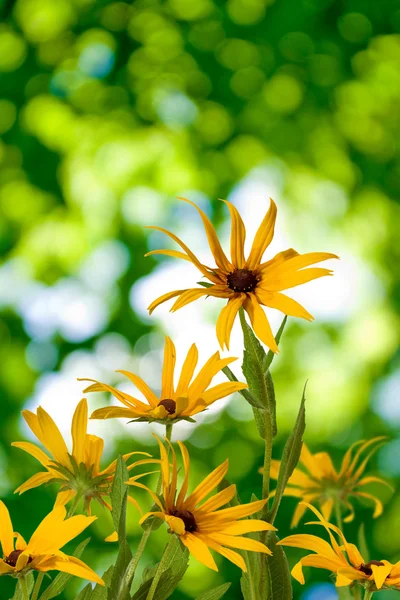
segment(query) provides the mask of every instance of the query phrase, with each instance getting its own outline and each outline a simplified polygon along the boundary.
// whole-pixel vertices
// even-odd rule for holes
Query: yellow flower
[[[340,502],[350,512],[344,519],[345,523],[354,519],[354,509],[349,501],[349,497],[360,497],[371,501],[375,504],[374,519],[383,513],[383,506],[381,501],[373,495],[360,490],[366,485],[373,483],[379,483],[391,487],[386,481],[374,476],[363,476],[366,467],[369,460],[379,447],[385,437],[377,437],[368,441],[362,440],[355,443],[348,449],[343,458],[340,470],[336,471],[330,456],[325,452],[312,454],[304,443],[303,445],[298,467],[294,471],[288,482],[284,495],[298,498],[310,503],[318,503],[325,519],[329,520],[336,501]],[[295,511],[292,521],[291,526],[296,528],[306,509],[305,502],[299,502]],[[277,480],[281,462],[273,459],[271,467],[271,477]]]
[[[73,443],[72,453],[70,454],[61,433],[50,415],[40,406],[37,410],[37,414],[25,409],[22,414],[29,427],[41,443],[49,452],[51,457],[32,442],[15,442],[11,445],[23,450],[33,456],[45,467],[46,471],[34,475],[19,487],[15,492],[21,494],[28,490],[50,482],[59,482],[62,487],[57,497],[55,506],[65,505],[77,494],[85,499],[85,510],[90,512],[90,501],[95,499],[110,510],[111,508],[103,498],[110,493],[117,461],[113,461],[106,469],[100,471],[100,462],[103,451],[104,443],[103,439],[87,433],[88,413],[87,401],[84,397],[78,404],[73,417],[71,430]],[[128,466],[129,470],[139,465],[158,462],[152,458],[148,458],[136,462]],[[134,454],[138,454],[150,457],[150,454],[143,452],[132,452],[123,456],[125,460]],[[130,501],[140,510],[140,508],[135,499],[129,497]]]
[[[328,531],[330,543],[317,536],[306,534],[291,535],[281,540],[278,544],[297,548],[301,548],[315,552],[301,559],[292,570],[292,576],[303,585],[305,583],[302,566],[310,566],[331,571],[336,577],[336,587],[347,586],[355,582],[366,585],[373,590],[400,586],[400,561],[393,565],[386,560],[365,562],[359,550],[354,544],[348,543],[340,529],[326,521],[320,512],[311,505],[305,505],[317,515],[319,522],[307,523],[321,525]],[[339,539],[338,543],[332,532],[336,533]]]
[[[63,572],[104,585],[102,579],[82,561],[72,556],[64,554],[61,550],[63,546],[76,537],[98,517],[88,517],[80,515],[66,519],[66,509],[61,506],[57,507],[44,518],[31,537],[28,544],[19,533],[14,533],[13,527],[8,510],[0,500],[0,541],[2,548],[3,556],[0,560],[0,575],[11,575],[24,574],[31,570],[44,572],[55,570]]]
[[[163,254],[192,262],[197,268],[212,284],[208,287],[182,289],[165,294],[154,301],[148,308],[150,315],[159,304],[178,296],[170,311],[175,311],[203,296],[211,296],[227,299],[228,303],[222,310],[218,319],[216,329],[217,336],[222,349],[224,345],[229,349],[230,335],[236,315],[241,307],[248,312],[255,334],[274,352],[279,352],[269,323],[262,306],[278,309],[287,315],[313,320],[313,316],[298,303],[281,292],[326,275],[332,275],[331,270],[321,268],[303,269],[309,266],[331,258],[338,258],[335,254],[320,252],[309,253],[301,255],[292,249],[285,250],[266,262],[261,262],[264,254],[273,238],[277,209],[272,199],[270,207],[259,228],[254,239],[249,256],[245,258],[244,247],[246,232],[244,224],[238,211],[232,204],[224,200],[229,209],[232,221],[231,238],[231,260],[225,255],[212,224],[204,212],[188,199],[180,198],[196,208],[200,215],[207,235],[210,248],[217,267],[204,266],[185,244],[171,232],[155,226],[150,228],[163,232],[177,243],[184,252],[163,249],[151,251],[146,255]]]
[[[257,519],[247,519],[238,521],[260,510],[267,500],[256,501],[246,504],[218,510],[223,506],[230,502],[236,493],[236,486],[232,485],[209,498],[204,502],[205,498],[216,488],[226,475],[228,468],[227,460],[218,467],[199,484],[191,494],[187,495],[189,479],[190,461],[188,451],[182,443],[178,442],[182,456],[184,468],[184,480],[179,490],[177,484],[178,470],[175,452],[171,444],[172,456],[171,466],[166,449],[157,437],[160,448],[163,497],[159,498],[155,493],[141,483],[129,479],[127,483],[148,490],[160,511],[146,513],[141,519],[141,523],[151,515],[158,517],[167,523],[171,533],[176,534],[194,557],[206,566],[214,570],[218,570],[210,550],[214,550],[241,568],[245,572],[246,566],[242,556],[231,548],[271,554],[270,550],[261,542],[241,536],[250,532],[276,530],[270,523]]]
[[[247,384],[239,382],[228,382],[219,384],[211,388],[209,386],[215,375],[237,358],[221,358],[218,352],[214,353],[193,379],[194,372],[198,361],[198,351],[195,343],[191,347],[183,365],[179,381],[175,389],[174,382],[174,374],[176,358],[175,346],[170,338],[166,337],[162,378],[161,395],[157,396],[144,381],[135,374],[125,371],[120,371],[137,387],[147,400],[147,404],[132,396],[115,388],[96,381],[83,391],[84,393],[97,391],[106,392],[111,392],[125,407],[119,407],[111,406],[99,409],[92,414],[90,418],[105,419],[118,417],[152,421],[168,422],[183,419],[189,420],[193,416],[206,409],[214,402],[235,392],[246,388]]]

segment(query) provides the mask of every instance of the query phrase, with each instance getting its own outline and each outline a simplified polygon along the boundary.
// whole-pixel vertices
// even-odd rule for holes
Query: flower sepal
[[[191,417],[187,416],[178,416],[171,418],[172,417],[158,418],[149,416],[147,417],[141,417],[128,421],[128,424],[133,423],[145,422],[152,423],[157,423],[163,425],[167,425],[179,422],[180,421],[186,421],[192,423],[196,423],[196,420]]]

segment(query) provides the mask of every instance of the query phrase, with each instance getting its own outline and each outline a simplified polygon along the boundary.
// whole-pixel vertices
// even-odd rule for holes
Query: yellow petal
[[[386,481],[380,478],[373,476],[366,476],[357,482],[357,487],[366,485],[372,483],[376,483],[381,484],[387,486],[391,491],[395,491],[394,490],[393,486]]]
[[[150,304],[147,309],[150,315],[151,315],[154,310],[160,305],[169,300],[180,295],[185,291],[187,291],[185,289],[181,289],[166,293],[159,297]]]
[[[26,549],[27,545],[27,544],[24,538],[17,532],[15,532],[14,535],[16,539],[15,548],[17,550],[19,550],[23,551]]]
[[[267,501],[267,499],[264,499],[242,505],[226,508],[209,514],[204,517],[204,523],[214,523],[220,529],[221,522],[222,523],[233,521],[252,515],[262,509]]]
[[[313,551],[323,556],[336,560],[338,557],[328,542],[316,536],[308,534],[298,534],[294,535],[288,536],[278,542],[279,545],[294,547]]]
[[[360,497],[370,500],[375,504],[375,507],[373,515],[374,518],[378,518],[383,512],[383,504],[376,496],[362,492],[356,491],[358,492],[354,492],[354,495]]]
[[[133,419],[142,416],[144,416],[142,412],[135,409],[131,409],[120,407],[112,406],[96,409],[91,415],[90,419],[99,419],[122,418],[128,418]]]
[[[100,585],[104,585],[103,581],[96,573],[80,560],[72,556],[68,556],[68,560],[63,560],[55,556],[49,558],[44,562],[39,564],[38,570],[45,572],[53,570],[68,573],[83,579],[94,582]]]
[[[191,201],[185,198],[180,197],[180,199],[190,204],[195,207],[199,214],[203,222],[206,233],[211,251],[217,264],[219,268],[228,273],[232,268],[224,252],[223,251],[214,228],[211,222],[208,218],[206,214],[195,204]]]
[[[222,490],[215,495],[208,499],[205,503],[201,505],[201,512],[212,512],[220,508],[228,503],[235,496],[236,492],[236,486],[237,485],[233,484]]]
[[[277,272],[284,273],[294,272],[326,260],[333,259],[338,259],[339,257],[335,254],[323,252],[315,252],[300,254],[291,249],[281,255],[277,261],[278,255],[270,262],[267,269],[263,269],[272,275]]]
[[[219,384],[203,393],[202,398],[207,406],[218,400],[248,387],[247,384],[239,382],[228,382],[226,383]]]
[[[261,303],[268,307],[276,309],[280,311],[286,315],[305,319],[312,322],[315,318],[302,306],[297,302],[291,298],[281,293],[275,292],[271,292],[263,288],[262,281],[255,291],[256,296]]]
[[[272,199],[270,199],[270,206],[258,230],[254,239],[249,257],[247,261],[247,268],[254,269],[260,264],[263,254],[273,239],[275,222],[276,220],[277,210],[276,205]]]
[[[181,542],[187,547],[191,555],[203,564],[214,571],[219,571],[212,556],[207,546],[199,537],[187,532],[186,534],[180,537]]]
[[[242,269],[245,264],[244,247],[246,235],[246,230],[241,217],[235,206],[231,203],[225,200],[221,200],[228,206],[230,213],[232,223],[231,230],[231,240],[230,244],[231,252],[231,260],[234,268],[238,269]]]
[[[322,502],[321,503],[321,512],[325,519],[329,521],[329,520],[331,516],[334,503],[332,498],[328,498],[328,499]]]
[[[208,537],[209,537],[222,545],[239,549],[258,552],[264,553],[272,556],[272,553],[269,548],[262,543],[256,540],[249,538],[240,537],[228,535],[221,533],[210,533]]]
[[[106,537],[104,541],[107,542],[113,543],[114,542],[118,542],[118,534],[116,531]]]
[[[13,442],[11,445],[14,447],[21,449],[28,453],[39,461],[43,466],[47,467],[51,461],[47,454],[46,454],[38,447],[34,444],[29,442]]]
[[[150,226],[146,228],[159,231],[163,233],[175,241],[184,251],[188,256],[191,261],[198,269],[203,275],[215,283],[219,283],[219,279],[214,275],[213,275],[211,271],[204,267],[204,266],[184,243],[175,235],[171,232],[159,227],[154,226]]]
[[[37,415],[39,424],[42,431],[45,442],[45,445],[50,451],[56,460],[68,468],[70,468],[70,461],[68,455],[68,449],[62,436],[56,424],[47,412],[40,406],[37,408]]]
[[[3,559],[0,558],[0,575],[12,573],[14,572],[14,567],[12,567],[6,563],[5,563]]]
[[[252,532],[265,531],[275,531],[277,530],[274,526],[267,522],[262,520],[256,519],[247,519],[229,525],[224,528],[221,533],[229,535],[241,535]]]
[[[306,510],[307,510],[307,507],[300,503],[296,506],[296,508],[293,515],[290,527],[293,528],[297,527]]]
[[[159,402],[159,398],[156,395],[145,382],[141,378],[134,374],[130,372],[123,370],[116,371],[121,373],[127,377],[139,390],[143,394],[150,405],[151,406],[157,406]]]
[[[84,447],[84,462],[87,468],[89,469],[93,467],[93,477],[95,477],[99,474],[100,470],[100,462],[102,455],[104,447],[104,440],[98,436],[87,434],[85,438]]]
[[[176,358],[176,350],[174,345],[171,339],[166,335],[164,354],[163,368],[162,375],[162,390],[161,395],[163,399],[172,399],[174,396],[174,373]]]
[[[263,310],[257,300],[255,294],[249,293],[244,303],[244,309],[248,312],[253,329],[257,337],[275,353],[279,353],[279,349],[277,345],[268,320]]]
[[[204,498],[213,490],[216,488],[225,476],[228,470],[229,463],[227,459],[218,467],[211,472],[195,489],[192,493],[187,499],[185,505],[187,510],[191,510]]]
[[[71,433],[73,442],[73,449],[72,453],[78,465],[84,462],[84,452],[85,438],[87,430],[88,412],[88,407],[86,398],[83,398],[78,404],[73,416]]]
[[[178,443],[182,456],[183,463],[184,467],[184,480],[181,487],[176,503],[177,508],[180,508],[185,498],[187,491],[189,482],[190,466],[190,457],[188,452],[185,446],[182,442],[178,441]]]
[[[75,496],[76,492],[73,490],[67,490],[65,491],[60,491],[57,495],[56,500],[54,506],[55,508],[59,506],[64,506]]]
[[[40,472],[30,477],[29,479],[16,489],[14,493],[22,494],[27,491],[34,488],[38,487],[41,485],[46,483],[55,477],[59,478],[63,478],[62,474],[51,472]]]
[[[167,515],[165,515],[165,520],[170,528],[170,530],[180,536],[181,535],[185,532],[185,525],[183,521],[183,520],[178,517]]]
[[[182,367],[180,378],[177,386],[176,393],[177,397],[185,395],[187,393],[188,387],[192,379],[198,360],[198,351],[196,345],[192,344]]]
[[[240,568],[245,572],[247,572],[247,568],[245,563],[242,557],[236,552],[228,548],[224,548],[222,545],[217,543],[213,540],[207,536],[199,534],[198,537],[208,546],[229,560],[234,564]]]
[[[218,351],[210,357],[200,370],[189,387],[188,390],[188,394],[191,399],[198,399],[210,384],[217,373],[221,371],[226,366],[237,359],[229,357],[230,358],[221,359]]]
[[[188,255],[182,252],[172,250],[168,249],[158,249],[160,250],[155,250],[148,252],[144,255],[146,257],[154,255],[164,255],[168,256],[182,259],[191,262],[191,261]]]
[[[0,542],[3,550],[3,554],[6,558],[14,549],[14,535],[13,528],[8,509],[2,501],[0,501]]]
[[[237,313],[245,301],[246,299],[245,294],[239,294],[232,298],[230,298],[226,306],[222,309],[217,321],[216,330],[216,334],[220,345],[223,351],[225,345],[228,350],[229,350],[231,332]]]
[[[330,276],[334,274],[331,270],[323,268],[310,268],[302,271],[283,273],[277,271],[275,275],[268,276],[268,271],[263,280],[263,287],[269,289],[267,290],[277,292],[295,287],[324,276]]]

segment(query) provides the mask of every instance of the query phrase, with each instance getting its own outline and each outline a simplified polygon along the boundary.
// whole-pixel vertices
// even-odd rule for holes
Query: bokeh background
[[[361,0],[139,0],[129,3],[100,0],[5,0],[2,5],[0,40],[0,223],[2,261],[0,269],[0,379],[1,397],[0,494],[11,510],[17,530],[28,536],[54,502],[54,488],[37,489],[17,498],[12,490],[39,469],[34,460],[9,446],[13,440],[33,439],[20,417],[20,409],[45,406],[68,438],[71,416],[84,388],[75,378],[88,376],[126,387],[114,369],[133,370],[158,389],[164,333],[171,334],[177,346],[179,363],[194,340],[204,361],[217,347],[213,328],[221,305],[217,299],[198,302],[170,316],[165,305],[149,318],[145,306],[163,292],[197,283],[199,276],[193,267],[172,259],[143,258],[147,250],[172,246],[160,234],[144,229],[145,225],[161,225],[182,236],[206,263],[210,261],[204,232],[195,209],[175,199],[183,195],[197,202],[212,218],[226,244],[230,240],[227,210],[217,197],[230,198],[242,212],[251,237],[268,206],[268,195],[278,202],[277,234],[268,255],[292,246],[300,252],[319,250],[339,253],[334,277],[316,281],[292,292],[317,318],[312,324],[290,320],[273,367],[279,409],[279,435],[274,455],[277,459],[295,416],[305,380],[309,378],[306,441],[313,450],[329,450],[338,461],[349,444],[362,437],[386,434],[389,440],[370,465],[395,484],[400,475],[399,267],[400,117],[400,1],[365,2]],[[239,395],[219,404],[193,424],[177,426],[175,437],[186,440],[193,457],[193,483],[228,456],[231,460],[230,476],[245,501],[259,491],[263,446],[255,430],[250,409]],[[387,506],[384,515],[373,523],[369,506],[357,503],[358,523],[346,527],[347,535],[355,542],[358,525],[364,520],[373,558],[400,559],[400,494],[378,489]],[[91,423],[91,431],[106,436],[106,460],[121,450],[155,449],[149,426],[110,421]],[[217,575],[194,561],[173,598],[187,600],[224,581],[233,581],[228,598],[240,598],[238,570],[224,560]],[[102,542],[112,524],[101,509],[85,559],[101,573],[113,559],[115,548]],[[333,600],[337,596],[326,572],[308,570],[306,587],[294,585],[294,597],[304,600]],[[158,530],[148,548],[144,563],[156,562],[168,534]],[[277,523],[284,535],[295,504],[286,498]],[[129,513],[129,528],[133,549],[139,538],[138,516],[133,508]],[[231,354],[241,356],[241,335],[235,325]],[[11,597],[12,581],[1,577],[1,597]],[[90,408],[105,405],[109,398],[90,395]],[[276,331],[282,317],[273,310],[268,312]],[[79,582],[65,593],[65,600],[74,599]],[[240,359],[234,369],[240,376]]]

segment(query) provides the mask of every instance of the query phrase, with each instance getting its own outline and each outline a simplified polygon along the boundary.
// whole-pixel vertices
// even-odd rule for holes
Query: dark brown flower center
[[[252,292],[256,287],[259,281],[256,275],[253,271],[246,269],[237,269],[228,274],[227,279],[227,283],[230,289],[236,292]]]
[[[174,516],[179,518],[184,522],[185,528],[186,531],[191,533],[197,530],[197,526],[196,521],[194,516],[190,511],[186,510],[174,510],[172,514]]]
[[[358,567],[358,571],[359,570],[368,576],[371,576],[373,572],[371,567],[372,565],[377,566],[384,566],[384,563],[383,563],[379,561],[373,560],[368,563],[364,564],[362,564]]]
[[[176,404],[175,400],[171,399],[164,399],[159,402],[159,406],[163,406],[169,414],[174,414],[176,411]]]
[[[23,551],[21,550],[15,550],[6,558],[5,558],[4,562],[9,565],[13,567],[15,567],[17,563],[18,559],[20,555]],[[28,563],[32,562],[32,557],[28,557]]]

